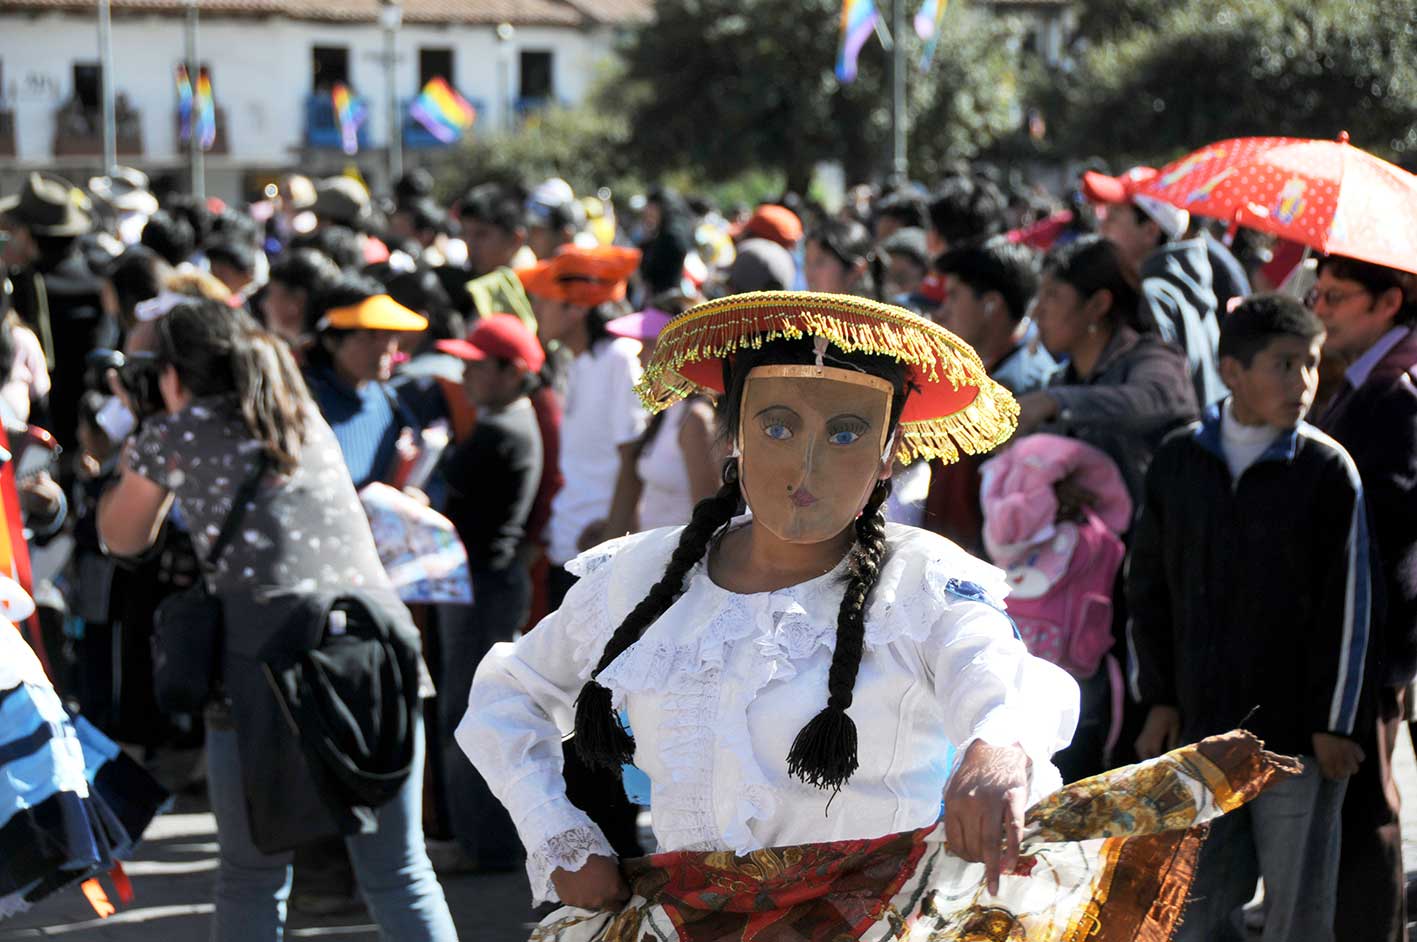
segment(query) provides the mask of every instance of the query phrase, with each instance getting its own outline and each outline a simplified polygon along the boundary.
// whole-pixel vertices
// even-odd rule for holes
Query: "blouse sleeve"
[[[606,600],[612,567],[608,556],[594,556],[594,550],[567,566],[582,579],[572,587],[561,607],[516,642],[496,644],[481,663],[474,678],[467,711],[454,736],[509,813],[527,850],[527,872],[536,903],[559,900],[549,877],[558,867],[572,873],[582,868],[591,855],[617,856],[601,830],[567,798],[563,775],[562,738],[574,728],[574,702],[613,630]]]
[[[168,490],[175,490],[180,481],[172,479],[181,473],[175,465],[179,455],[169,446],[170,436],[170,420],[164,418],[145,423],[133,440],[130,456],[130,467],[132,471]]]
[[[959,746],[960,756],[976,739],[997,746],[1020,745],[1031,760],[1031,799],[1062,785],[1050,760],[1052,755],[1070,743],[1079,717],[1079,689],[1072,677],[1056,665],[1029,654],[1007,617],[999,610],[982,601],[957,600],[949,604],[920,648],[945,718],[947,737]]]

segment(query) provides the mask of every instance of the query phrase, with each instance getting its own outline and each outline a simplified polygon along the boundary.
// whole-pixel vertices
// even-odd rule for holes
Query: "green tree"
[[[869,178],[884,169],[890,138],[890,91],[886,53],[873,38],[861,52],[857,81],[843,87],[834,76],[841,0],[658,0],[654,20],[637,31],[626,46],[627,89],[639,89],[628,115],[637,157],[652,174],[690,167],[708,179],[726,179],[755,168],[780,170],[790,188],[804,192],[818,160],[841,160],[851,180]],[[909,71],[910,156],[923,164],[910,167],[915,177],[950,158],[972,157],[1017,123],[1016,86],[1009,57],[997,51],[1009,46],[1010,26],[985,19],[958,2],[950,9],[933,69],[923,75],[917,69],[921,44],[907,25],[905,40]]]
[[[1072,153],[1098,153],[1155,163],[1214,140],[1235,136],[1276,135],[1329,138],[1346,129],[1356,145],[1397,160],[1417,158],[1417,23],[1410,0],[1272,0],[1238,5],[1231,0],[1191,0],[1176,7],[1153,29],[1140,28],[1117,40],[1094,44],[1082,57],[1076,72],[1040,92],[1061,147]]]

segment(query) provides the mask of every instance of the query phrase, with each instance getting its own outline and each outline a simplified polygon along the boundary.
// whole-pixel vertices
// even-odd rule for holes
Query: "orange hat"
[[[733,238],[752,237],[763,238],[781,245],[789,250],[793,250],[803,237],[804,229],[801,220],[793,211],[784,206],[773,204],[761,204],[741,227],[734,227],[731,234]]]
[[[642,253],[637,249],[615,246],[582,247],[569,245],[563,247],[556,255],[529,268],[518,269],[517,273],[527,294],[570,303],[588,308],[625,298],[628,280],[638,268]]]
[[[319,331],[330,329],[359,330],[381,330],[401,332],[419,332],[427,329],[428,323],[424,317],[405,307],[386,294],[370,296],[355,305],[333,308],[326,312],[317,325]]]

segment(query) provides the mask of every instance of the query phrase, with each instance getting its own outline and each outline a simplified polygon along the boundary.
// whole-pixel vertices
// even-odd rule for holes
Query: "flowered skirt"
[[[1251,734],[1236,731],[1065,787],[1028,810],[1018,866],[1001,877],[998,895],[987,892],[983,865],[954,856],[946,844],[943,824],[879,838],[770,848],[739,857],[730,852],[671,852],[623,862],[633,897],[620,912],[595,912],[566,907],[551,913],[532,934],[532,942],[797,942],[843,942],[847,940],[936,942],[1165,942],[1179,924],[1208,822],[1243,805],[1275,780],[1298,772],[1295,761],[1266,752]]]

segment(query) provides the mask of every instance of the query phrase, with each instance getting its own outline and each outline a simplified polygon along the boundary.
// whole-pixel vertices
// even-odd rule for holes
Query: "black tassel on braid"
[[[685,579],[694,566],[703,558],[714,535],[730,522],[740,506],[741,494],[735,463],[725,467],[723,487],[714,495],[697,503],[661,578],[619,626],[607,643],[590,680],[583,686],[576,703],[574,744],[579,756],[590,766],[617,769],[632,760],[635,744],[613,709],[611,692],[593,679],[637,640],[683,593]]]
[[[846,711],[852,704],[854,687],[864,649],[865,611],[869,596],[876,584],[886,551],[884,506],[891,490],[888,478],[877,483],[855,526],[857,538],[850,565],[850,574],[839,613],[834,652],[828,676],[828,703],[796,736],[787,759],[789,772],[804,782],[820,788],[839,791],[858,767],[858,740],[856,726]]]

